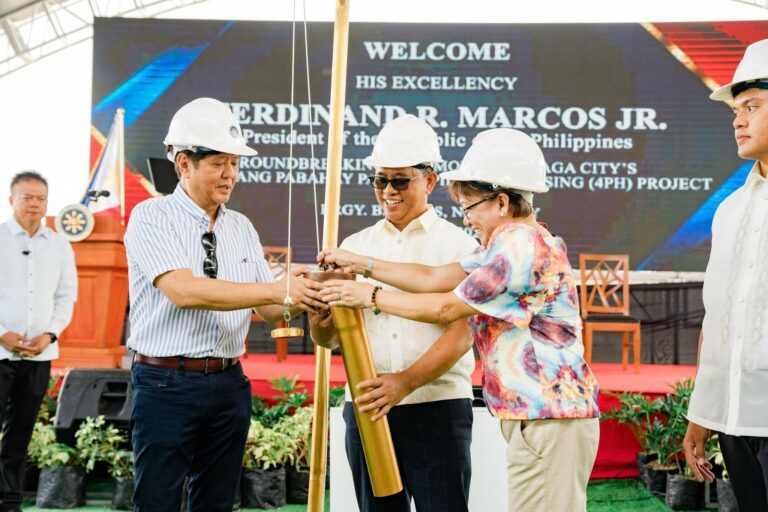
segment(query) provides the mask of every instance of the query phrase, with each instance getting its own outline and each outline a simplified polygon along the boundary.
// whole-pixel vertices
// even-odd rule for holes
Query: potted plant
[[[53,423],[53,417],[55,416],[59,391],[61,386],[61,377],[57,376],[52,376],[49,380],[46,392],[38,412],[36,423],[46,424]],[[34,462],[34,458],[32,453],[35,449],[35,439],[33,438],[28,449],[27,460],[23,480],[23,490],[31,493],[36,492],[39,480],[40,469]]]
[[[685,467],[681,472],[667,474],[667,482],[665,500],[666,505],[675,510],[699,510],[704,508],[705,496],[704,482],[697,481],[689,467]]]
[[[682,510],[701,509],[704,505],[704,484],[696,480],[689,468],[685,467],[684,459],[681,453],[683,441],[687,430],[687,420],[684,416],[687,412],[693,387],[693,379],[686,379],[675,384],[673,392],[659,399],[662,404],[661,412],[666,418],[663,435],[667,451],[666,461],[667,465],[674,465],[674,469],[667,474],[665,503],[674,510]]]
[[[716,469],[715,473],[720,475],[716,479],[717,500],[719,512],[738,512],[738,506],[732,485],[729,479],[728,473],[717,437],[713,436],[715,443],[710,453]]]
[[[604,419],[615,419],[618,423],[626,425],[637,440],[642,449],[636,455],[638,471],[640,481],[647,485],[648,481],[647,468],[646,464],[658,458],[658,454],[650,449],[647,435],[647,431],[654,417],[658,415],[662,404],[658,400],[653,400],[638,392],[630,392],[616,393],[608,392],[608,394],[618,399],[621,405],[617,408],[613,408],[602,415]]]
[[[114,481],[111,503],[111,508],[117,510],[133,510],[133,503],[132,499],[134,490],[134,459],[132,451],[126,450],[116,450],[112,454],[109,464],[109,473],[113,477]]]
[[[654,417],[646,430],[646,434],[649,448],[652,452],[657,454],[657,458],[645,464],[646,480],[646,486],[649,491],[658,496],[664,496],[666,491],[666,475],[678,471],[677,462],[674,458],[679,449],[679,446],[675,446],[671,443],[669,434],[666,425],[666,419],[663,420],[659,417]]]
[[[126,439],[114,425],[107,424],[104,415],[96,417],[88,417],[83,421],[75,434],[76,446],[77,451],[87,472],[92,472],[96,464],[100,462],[111,463],[115,452],[122,445],[126,444]]]
[[[687,422],[685,416],[693,387],[692,378],[675,384],[671,393],[656,399],[655,409],[657,413],[652,418],[645,433],[649,448],[658,455],[657,459],[646,464],[647,470],[647,489],[657,495],[665,495],[667,488],[667,474],[674,474],[683,476],[684,460],[681,453],[683,440],[687,429]]]
[[[112,496],[112,509],[127,510],[132,509],[133,481],[133,453],[122,448],[127,445],[127,438],[113,425],[107,423],[104,416],[94,417],[89,417],[82,423],[75,435],[77,450],[87,472],[91,472],[99,462],[106,464],[110,475],[114,478],[115,483]]]
[[[32,453],[34,463],[41,469],[36,501],[36,507],[41,508],[56,508],[65,509],[79,507],[85,505],[85,473],[76,449],[65,444],[56,442],[56,437],[53,425],[37,423],[33,432],[34,446]]]
[[[330,407],[340,407],[344,405],[345,397],[345,386],[338,386],[330,388],[329,393],[329,403]]]
[[[295,450],[292,459],[293,463],[286,466],[286,497],[288,503],[304,504],[308,501],[309,483],[310,477],[309,468],[310,442],[311,433],[312,411],[311,407],[300,407],[293,415],[284,417],[275,425],[274,430],[285,435],[294,442]]]
[[[35,492],[38,487],[40,468],[37,463],[44,445],[55,441],[55,432],[53,428],[47,429],[44,428],[46,424],[38,419],[34,427],[27,451],[27,461],[24,478],[24,491]]]
[[[309,399],[309,395],[303,388],[303,384],[297,384],[297,377],[288,378],[286,377],[282,377],[271,381],[272,387],[281,394],[273,397],[274,403],[271,407],[267,405],[266,401],[260,397],[254,397],[252,403],[252,417],[267,427],[271,428],[279,421],[283,418],[289,416],[296,410],[302,407]]]
[[[256,508],[269,509],[281,507],[286,504],[285,465],[292,463],[296,449],[296,443],[286,435],[265,426],[256,420],[251,420],[243,461],[243,469],[241,482],[242,506],[246,508]]]

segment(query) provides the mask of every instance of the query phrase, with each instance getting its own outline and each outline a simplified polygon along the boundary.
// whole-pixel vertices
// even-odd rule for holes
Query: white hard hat
[[[182,106],[176,113],[170,123],[168,132],[163,143],[172,147],[167,156],[170,160],[175,161],[175,157],[178,152],[184,150],[210,150],[233,155],[249,156],[258,155],[256,151],[247,146],[239,124],[231,110],[223,103],[218,100],[210,98],[198,98]]]
[[[532,193],[541,193],[549,191],[546,182],[546,164],[542,151],[533,139],[521,131],[507,128],[497,128],[481,132],[475,138],[457,170],[442,173],[440,176],[452,181],[475,181],[489,184],[497,188],[513,189],[520,192],[532,204]]]
[[[735,72],[732,82],[717,89],[709,96],[711,100],[722,101],[728,101],[733,99],[732,88],[737,85],[747,82],[768,82],[768,39],[764,39],[756,42],[747,47],[743,57]],[[766,88],[762,83],[761,88]]]
[[[432,166],[442,161],[437,135],[431,127],[424,121],[410,114],[405,114],[391,121],[384,126],[377,137],[372,154],[364,159],[364,164],[374,168],[398,168],[409,167],[421,164],[428,164]]]

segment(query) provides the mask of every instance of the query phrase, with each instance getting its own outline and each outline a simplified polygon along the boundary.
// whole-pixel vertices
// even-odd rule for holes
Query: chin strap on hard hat
[[[187,145],[172,145],[171,150],[167,154],[168,159],[175,163],[175,158],[180,152],[185,151],[192,151],[198,155],[203,156],[221,153],[220,151],[215,150],[201,146]]]
[[[510,189],[512,190],[516,193],[523,197],[532,207],[533,205],[533,199],[534,195],[533,192],[520,190],[516,189]]]

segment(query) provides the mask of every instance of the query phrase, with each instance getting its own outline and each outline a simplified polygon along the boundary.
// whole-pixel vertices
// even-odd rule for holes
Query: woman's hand
[[[317,259],[318,265],[322,267],[329,265],[333,267],[349,273],[364,274],[367,266],[368,258],[343,249],[336,248],[325,250],[318,254]]]
[[[392,408],[403,400],[412,390],[403,373],[391,373],[389,374],[382,374],[375,378],[366,380],[357,384],[356,389],[363,390],[370,388],[367,392],[355,399],[355,404],[359,407],[359,411],[364,413],[373,410],[380,409],[371,418],[372,421],[376,421],[386,415]]]
[[[328,309],[319,311],[313,310],[308,310],[308,316],[312,341],[317,345],[329,349],[335,349],[338,345],[338,341],[334,325],[330,311],[330,307]]]
[[[308,270],[304,268],[295,268],[290,271],[290,275],[286,274],[283,278],[273,284],[275,292],[274,304],[283,304],[289,289],[290,291],[289,297],[291,306],[291,314],[294,315],[303,310],[308,311],[312,309],[323,310],[328,308],[323,302],[319,292],[322,288],[321,284],[306,278]],[[290,287],[287,285],[290,279]]]
[[[324,283],[324,287],[320,293],[321,299],[330,306],[339,306],[357,308],[364,308],[372,306],[372,296],[374,285],[369,283],[344,280],[331,280]]]

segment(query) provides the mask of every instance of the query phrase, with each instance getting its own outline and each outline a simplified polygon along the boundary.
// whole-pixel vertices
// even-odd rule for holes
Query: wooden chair
[[[635,372],[639,374],[641,338],[640,320],[629,316],[630,299],[628,278],[629,268],[629,255],[590,254],[580,254],[580,272],[581,276],[580,297],[581,316],[583,320],[584,357],[587,362],[591,362],[593,336],[593,332],[622,332],[622,368],[625,372],[628,366],[629,336],[632,335],[632,344]]]
[[[290,267],[291,259],[291,252],[289,247],[279,246],[263,246],[264,255],[268,265],[274,276],[275,280],[282,279]],[[280,362],[287,358],[288,348],[288,338],[278,338],[276,341],[276,351],[277,361]],[[254,310],[251,316],[251,322],[264,322],[264,319],[259,316]],[[247,348],[243,357],[247,359],[248,353],[248,340],[246,335],[245,346]],[[285,321],[278,321],[276,327],[285,327]]]

